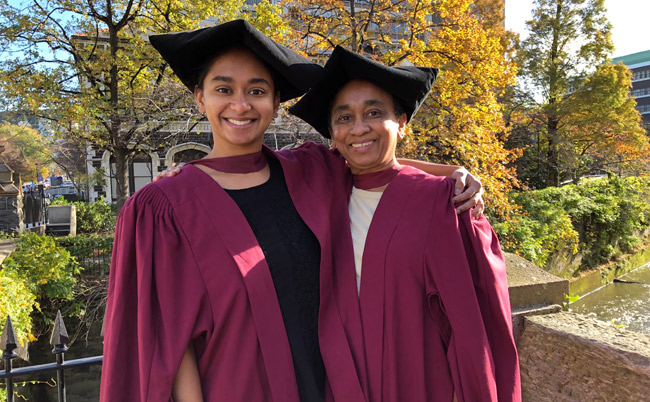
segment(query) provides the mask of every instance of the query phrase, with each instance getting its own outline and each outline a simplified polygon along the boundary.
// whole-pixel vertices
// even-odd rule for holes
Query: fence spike
[[[54,326],[51,337],[50,342],[51,345],[56,346],[65,347],[69,341],[68,333],[61,315],[60,310],[57,310],[57,315],[54,322]]]
[[[3,357],[6,358],[10,355],[13,355],[13,351],[18,347],[18,344],[16,336],[10,316],[8,314],[5,324],[4,328],[0,337],[0,347],[2,347],[4,351]]]

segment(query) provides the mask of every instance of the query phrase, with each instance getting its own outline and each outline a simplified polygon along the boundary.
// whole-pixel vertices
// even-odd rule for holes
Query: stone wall
[[[0,231],[9,232],[20,232],[24,229],[23,210],[23,197],[21,189],[20,178],[19,174],[14,174],[14,171],[0,160]]]
[[[10,196],[0,194],[0,231],[9,232],[21,232],[24,227],[23,220],[23,210],[22,195]]]
[[[609,325],[584,316],[565,312],[541,316],[530,316],[525,318],[523,332],[517,341],[520,361],[523,400],[534,402],[604,401],[650,401],[650,336],[616,328]]]
[[[592,318],[566,312],[561,312],[565,294],[570,293],[568,280],[555,277],[522,258],[505,252],[511,303],[513,311],[513,325],[520,361],[523,401],[529,402],[610,401],[650,401],[650,336],[616,328]],[[600,285],[600,273],[596,271],[593,280]]]

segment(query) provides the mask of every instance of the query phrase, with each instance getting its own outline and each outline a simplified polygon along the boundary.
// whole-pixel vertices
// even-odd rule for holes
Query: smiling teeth
[[[356,144],[352,144],[350,145],[354,148],[358,148],[371,145],[373,142],[374,141],[370,141],[368,142]]]
[[[231,123],[240,126],[246,125],[252,122],[252,120],[240,120],[226,119]]]

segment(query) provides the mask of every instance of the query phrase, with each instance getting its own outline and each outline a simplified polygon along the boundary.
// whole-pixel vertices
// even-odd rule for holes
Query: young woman
[[[320,145],[308,143],[292,151],[273,152],[262,146],[264,132],[277,112],[279,103],[304,93],[320,77],[320,67],[272,41],[240,19],[214,27],[191,32],[153,36],[150,40],[186,86],[194,92],[200,111],[205,113],[212,127],[214,147],[208,158],[184,166],[182,175],[148,185],[129,199],[121,212],[116,230],[107,304],[101,396],[102,401],[168,400],[173,393],[176,401],[190,396],[211,401],[362,401],[363,395],[337,306],[334,302],[332,266],[350,263],[338,239],[347,228],[347,196],[338,183],[347,174],[342,159]],[[337,352],[323,360],[318,342]]]

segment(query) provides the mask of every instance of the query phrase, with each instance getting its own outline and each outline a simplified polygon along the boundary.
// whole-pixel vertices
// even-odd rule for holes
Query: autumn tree
[[[560,127],[563,134],[561,152],[563,167],[571,179],[576,183],[580,176],[601,169],[613,171],[630,170],[646,170],[648,146],[648,139],[645,131],[641,124],[641,116],[635,108],[637,102],[629,95],[631,87],[631,72],[625,65],[606,63],[598,66],[595,72],[587,77],[560,105],[560,112],[565,116]]]
[[[335,0],[286,0],[285,5],[290,12],[292,26],[301,36],[305,50],[312,55],[322,54],[339,44],[360,53],[364,53],[388,65],[410,63],[420,66],[434,66],[440,68],[440,75],[428,100],[411,126],[413,132],[398,151],[401,155],[440,162],[462,164],[480,176],[487,190],[489,206],[503,213],[509,208],[506,194],[517,181],[508,165],[517,155],[517,151],[504,149],[503,142],[507,135],[498,98],[506,87],[514,83],[516,68],[508,58],[508,38],[503,27],[503,2],[496,0],[441,0],[437,1],[407,0],[374,0],[346,2]]]
[[[0,42],[3,60],[1,90],[7,107],[16,110],[27,110],[50,124],[49,129],[58,135],[82,139],[111,152],[116,164],[115,174],[118,209],[122,206],[128,196],[127,166],[136,153],[152,148],[150,137],[172,121],[186,121],[188,131],[197,116],[192,97],[172,75],[170,70],[148,43],[148,34],[198,29],[201,23],[212,24],[247,15],[243,9],[244,0],[220,0],[208,2],[196,0],[106,0],[99,2],[88,0],[27,0],[20,6],[13,6],[4,2],[0,5]],[[272,31],[281,19],[277,10],[266,1],[257,7],[261,10],[253,20],[266,31]]]
[[[52,154],[50,145],[47,140],[37,131],[25,125],[17,125],[6,123],[0,124],[0,145],[5,148],[0,157],[11,169],[20,174],[23,181],[37,181],[37,168],[40,169],[41,174],[45,176],[48,172],[48,168],[52,161]]]
[[[611,38],[611,26],[605,15],[604,0],[536,0],[532,20],[526,22],[530,35],[522,41],[518,57],[520,68],[520,81],[523,87],[534,95],[526,124],[535,127],[532,148],[528,150],[524,162],[536,161],[529,165],[543,173],[543,186],[557,186],[562,179],[572,178],[598,166],[600,160],[602,168],[612,162],[611,156],[623,149],[640,154],[646,145],[645,139],[641,135],[638,114],[633,111],[634,101],[628,98],[630,83],[623,66],[605,66],[613,49]]]

